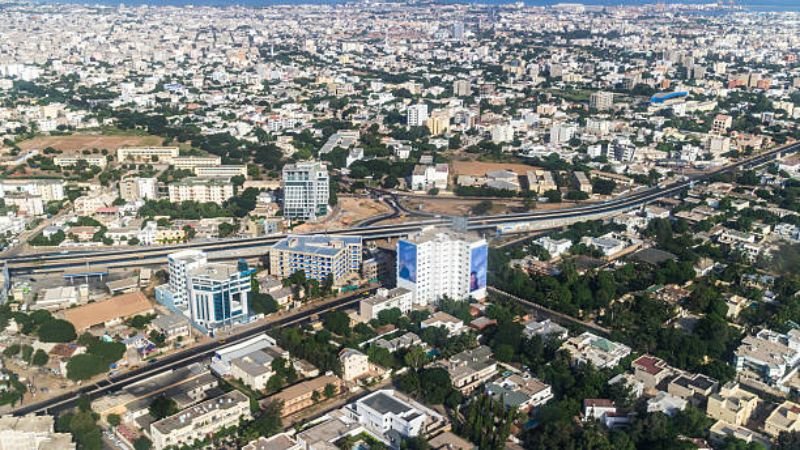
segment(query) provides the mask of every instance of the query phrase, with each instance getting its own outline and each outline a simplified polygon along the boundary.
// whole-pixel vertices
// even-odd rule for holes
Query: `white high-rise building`
[[[577,127],[572,124],[559,123],[552,126],[550,132],[550,142],[553,144],[562,144],[566,143],[570,141],[577,131]]]
[[[427,104],[419,103],[421,104],[412,105],[407,108],[407,125],[410,127],[420,126],[424,126],[429,116],[428,113],[428,108]]]
[[[188,310],[189,292],[190,287],[187,275],[190,271],[208,264],[206,253],[200,250],[186,250],[168,255],[168,275],[169,273],[168,295],[171,299],[171,303],[175,306],[184,310]]]
[[[463,299],[469,297],[480,299],[485,298],[487,282],[488,243],[477,235],[430,227],[406,239],[399,240],[397,244],[397,286],[414,292],[414,303],[424,305],[436,303],[444,296],[455,299]]]
[[[326,215],[328,211],[329,193],[329,177],[327,169],[323,163],[311,161],[312,162],[300,162],[293,164],[288,164],[283,167],[281,183],[284,195],[284,218],[307,220]]]

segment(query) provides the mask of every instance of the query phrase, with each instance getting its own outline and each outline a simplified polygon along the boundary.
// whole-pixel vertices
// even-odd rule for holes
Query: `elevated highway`
[[[267,248],[286,236],[282,234],[252,238],[239,238],[154,247],[145,247],[121,250],[115,249],[42,254],[37,255],[0,258],[0,263],[6,263],[10,276],[61,271],[83,267],[98,266],[114,268],[163,263],[167,254],[186,249],[201,249],[209,253],[209,258],[213,260],[231,259],[241,256],[235,252],[245,250],[255,255],[266,253]],[[525,223],[530,225],[525,231],[551,228],[585,220],[598,219],[640,207],[661,198],[673,196],[697,182],[703,181],[717,174],[760,166],[782,156],[800,150],[800,142],[771,150],[708,173],[667,185],[640,190],[629,195],[601,203],[589,204],[557,210],[544,210],[513,214],[479,216],[466,219],[467,229],[477,231],[493,231],[503,225]],[[371,225],[341,229],[328,229],[325,233],[359,235],[368,241],[406,236],[427,226],[452,224],[451,218],[433,217],[428,219],[389,225]]]

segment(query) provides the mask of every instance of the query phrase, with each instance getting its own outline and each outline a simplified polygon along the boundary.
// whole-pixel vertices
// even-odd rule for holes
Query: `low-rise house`
[[[401,441],[408,438],[427,435],[434,430],[441,429],[446,423],[446,419],[438,413],[427,407],[393,390],[379,390],[349,404],[343,408],[348,417],[365,427],[368,432],[383,442],[388,444],[394,448],[398,448]]]
[[[643,383],[646,389],[654,389],[664,380],[675,373],[668,364],[662,359],[649,355],[642,355],[631,363],[635,378]]]
[[[541,321],[534,320],[525,323],[525,328],[523,329],[523,333],[526,337],[539,336],[545,339],[565,340],[568,336],[568,330],[564,327],[554,322],[550,319],[545,319]]]
[[[431,327],[444,327],[448,332],[449,336],[457,335],[466,330],[463,321],[447,313],[440,311],[438,311],[420,323],[421,328],[423,329]]]
[[[748,422],[758,406],[759,398],[756,394],[741,389],[738,383],[731,382],[724,385],[719,392],[709,396],[707,403],[706,414],[713,419],[720,420],[736,425],[743,425]]]
[[[324,375],[312,379],[295,384],[284,389],[278,393],[261,400],[263,406],[273,402],[281,402],[282,406],[281,416],[285,417],[309,407],[317,403],[325,397],[326,386],[330,386],[334,395],[339,395],[342,385],[342,380],[337,377],[328,375]]]
[[[534,242],[542,247],[549,253],[551,257],[557,257],[569,251],[573,244],[570,239],[553,239],[547,236],[545,236],[535,240]]]
[[[733,438],[744,441],[746,443],[756,443],[760,444],[765,448],[770,448],[770,439],[766,436],[751,430],[746,427],[729,423],[719,419],[709,430],[710,437],[713,444],[721,445],[729,438]]]
[[[601,369],[606,368],[612,368],[618,365],[622,359],[628,356],[631,351],[630,347],[623,344],[617,343],[593,334],[589,332],[585,332],[580,335],[569,339],[562,344],[561,349],[565,350],[570,354],[573,364],[582,364],[591,363],[593,366]]]
[[[779,385],[792,370],[800,364],[800,330],[791,330],[787,333],[783,334],[767,329],[763,329],[754,336],[746,336],[734,354],[734,362],[737,372],[749,372],[763,381],[772,385]]]
[[[241,449],[243,450],[305,450],[305,447],[298,442],[288,433],[280,433],[267,438],[262,436],[255,440],[250,442]]]
[[[800,405],[791,401],[787,400],[777,407],[767,418],[764,425],[764,432],[776,439],[782,433],[790,433],[800,431]]]
[[[390,290],[384,288],[378,289],[375,295],[360,301],[359,304],[359,314],[362,319],[366,321],[377,319],[380,312],[392,309],[398,309],[404,314],[410,312],[412,306],[413,294],[410,290],[398,287]]]
[[[170,313],[157,316],[150,324],[150,329],[162,334],[165,336],[165,340],[170,343],[178,341],[182,341],[191,338],[191,326],[188,319],[183,314],[175,313]]]
[[[516,408],[520,411],[527,412],[534,408],[541,406],[552,400],[553,396],[552,390],[550,386],[533,377],[512,374],[494,382],[487,383],[486,388],[486,392],[491,396],[497,400],[502,400],[506,407],[512,408]]]
[[[449,374],[454,388],[459,389],[462,393],[467,394],[471,392],[481,384],[487,381],[497,373],[497,363],[492,357],[492,353],[490,348],[486,346],[480,346],[474,349],[462,352],[453,356],[449,360],[437,362],[437,365],[447,370]]]
[[[711,394],[715,392],[719,384],[718,381],[703,374],[680,374],[668,383],[667,392],[673,395],[687,400],[696,406],[702,404]]]
[[[353,381],[364,376],[369,373],[369,363],[368,356],[357,350],[349,348],[345,348],[339,353],[339,357],[342,368],[342,378],[346,381]]]
[[[688,402],[682,398],[674,396],[666,392],[660,391],[655,397],[651,398],[647,401],[647,410],[649,413],[656,412],[660,412],[665,414],[670,417],[685,409]]]
[[[403,350],[415,345],[424,345],[423,341],[415,334],[411,332],[408,332],[400,336],[388,340],[381,338],[376,340],[372,345],[388,350],[393,353],[399,350]]]
[[[613,415],[617,413],[617,408],[612,400],[606,399],[584,399],[583,404],[583,421],[594,420],[603,420],[605,416],[610,414]]]

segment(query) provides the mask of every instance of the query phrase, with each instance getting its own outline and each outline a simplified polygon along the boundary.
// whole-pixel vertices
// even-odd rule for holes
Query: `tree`
[[[463,416],[463,420],[458,424],[457,429],[460,434],[467,437],[470,441],[476,443],[479,449],[496,450],[501,450],[505,448],[505,443],[510,434],[512,425],[518,416],[516,408],[506,408],[502,401],[497,401],[484,394],[470,401]]]
[[[283,429],[281,418],[281,411],[283,406],[281,402],[270,402],[262,412],[256,416],[254,420],[245,426],[241,433],[240,440],[240,448],[245,444],[261,437],[268,437],[278,433]]]
[[[323,392],[326,398],[331,398],[335,396],[336,394],[336,388],[333,384],[329,383],[327,383],[324,388]]]
[[[73,356],[68,362],[67,365],[67,377],[71,380],[76,381],[85,380],[108,370],[108,364],[101,358],[95,355],[88,353]]]
[[[612,180],[601,179],[599,178],[595,178],[592,183],[592,192],[602,195],[611,195],[616,187],[616,183]]]
[[[150,450],[152,447],[152,442],[145,436],[140,436],[140,437],[136,439],[133,443],[134,450]]]
[[[413,369],[418,370],[424,366],[428,359],[428,355],[422,347],[416,345],[409,348],[404,357],[404,361],[407,365]]]
[[[349,336],[351,331],[350,326],[350,319],[347,314],[342,311],[336,311],[326,314],[323,318],[323,324],[326,329],[335,334],[341,336]]]
[[[117,414],[113,414],[113,413],[108,415],[106,420],[110,426],[115,428],[115,427],[119,426],[121,422],[121,417]]]
[[[39,366],[43,366],[47,364],[49,360],[49,357],[47,353],[41,349],[37,349],[33,356],[32,361],[33,364]]]
[[[562,200],[561,192],[557,190],[553,189],[554,190],[549,190],[544,193],[544,195],[549,203],[560,203]]]
[[[178,404],[172,399],[162,394],[156,397],[150,404],[148,409],[150,414],[155,420],[159,420],[175,414],[179,412]]]
[[[483,215],[489,212],[493,208],[493,204],[491,200],[482,200],[471,208],[472,214],[477,215]]]
[[[46,323],[46,326],[39,327],[38,334],[40,340],[44,342],[55,343],[64,343],[73,341],[77,337],[74,326],[68,321],[60,319],[54,319]]]

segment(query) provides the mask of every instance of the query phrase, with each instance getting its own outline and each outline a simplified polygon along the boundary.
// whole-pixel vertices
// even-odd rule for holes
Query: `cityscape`
[[[800,8],[792,2],[576,2],[322,1],[314,2],[210,1],[58,2],[0,0],[0,450],[503,450],[800,450]]]

